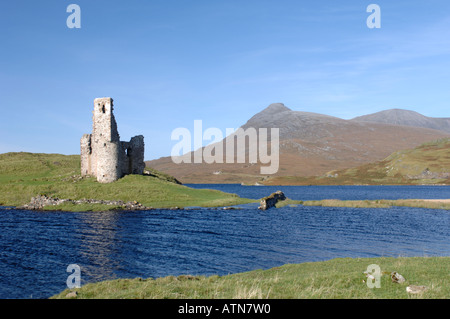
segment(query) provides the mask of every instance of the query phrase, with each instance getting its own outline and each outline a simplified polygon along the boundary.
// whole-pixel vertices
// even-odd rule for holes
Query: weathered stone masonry
[[[81,149],[81,176],[95,176],[99,182],[104,183],[112,182],[128,174],[143,174],[145,166],[144,159],[144,137],[141,135],[133,137],[129,142],[120,141],[117,126],[113,112],[113,98],[105,97],[107,98],[97,98],[94,100],[93,123],[93,129],[92,134],[84,134],[81,139],[80,143]]]

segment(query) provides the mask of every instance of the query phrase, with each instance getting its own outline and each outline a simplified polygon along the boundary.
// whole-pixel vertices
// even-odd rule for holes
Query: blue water
[[[450,199],[450,186],[242,186],[239,184],[187,184],[185,185],[194,188],[210,188],[237,194],[242,197],[257,199],[261,198],[279,190],[283,191],[288,198],[296,200],[316,200],[329,199],[352,200],[369,200],[384,199],[388,200],[403,199]]]
[[[315,207],[290,207],[261,211],[251,205],[240,210],[200,209],[89,213],[71,212],[40,212],[0,209],[0,298],[47,298],[65,289],[68,275],[66,269],[69,264],[78,264],[81,268],[81,284],[108,279],[138,277],[143,278],[185,274],[221,275],[258,269],[265,269],[284,264],[324,260],[339,257],[414,256],[450,256],[450,211],[413,208],[363,209]],[[388,186],[328,187],[270,187],[230,185],[207,185],[212,187],[240,194],[245,197],[261,198],[274,190],[282,189],[291,199],[304,199],[340,198],[344,199],[381,198],[448,198],[449,188],[433,186],[421,187]]]

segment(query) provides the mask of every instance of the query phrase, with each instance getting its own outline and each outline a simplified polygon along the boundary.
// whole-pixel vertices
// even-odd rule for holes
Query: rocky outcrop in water
[[[261,199],[260,201],[260,205],[257,209],[266,210],[270,208],[275,207],[278,201],[287,199],[286,198],[286,197],[282,191],[278,191],[274,193],[273,193],[270,195]]]

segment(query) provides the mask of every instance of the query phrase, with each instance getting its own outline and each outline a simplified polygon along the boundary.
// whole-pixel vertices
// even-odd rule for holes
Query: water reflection
[[[123,213],[117,212],[102,212],[98,213],[80,213],[78,216],[78,222],[77,231],[74,240],[79,240],[79,253],[80,261],[74,261],[82,268],[82,282],[90,282],[117,278],[116,271],[121,268],[121,260],[116,258],[120,254],[121,248],[120,232],[118,232],[120,218],[123,216]]]

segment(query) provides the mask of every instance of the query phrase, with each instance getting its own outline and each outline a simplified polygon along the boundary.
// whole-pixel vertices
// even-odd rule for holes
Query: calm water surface
[[[268,195],[278,190],[282,190],[288,198],[298,200],[315,200],[330,199],[353,200],[369,200],[384,199],[388,200],[401,199],[450,199],[450,186],[242,186],[239,184],[187,184],[185,185],[194,188],[211,188],[231,193],[235,193],[242,197],[258,199]]]
[[[78,264],[81,268],[82,284],[108,279],[134,277],[155,277],[185,274],[221,275],[257,269],[264,269],[284,264],[325,260],[338,257],[412,256],[450,256],[450,211],[413,208],[363,209],[315,207],[280,208],[262,212],[257,210],[255,204],[239,210],[193,209],[175,211],[161,210],[130,212],[82,213],[74,212],[40,212],[0,209],[0,298],[46,298],[65,289],[67,276],[66,268],[70,264]],[[283,190],[288,197],[295,199],[312,199],[335,198],[349,199],[374,198],[411,198],[449,198],[449,187],[362,187],[358,188],[350,187],[273,187]],[[273,190],[265,187],[245,187],[238,185],[213,185],[217,188],[238,193],[243,197],[260,198]]]

